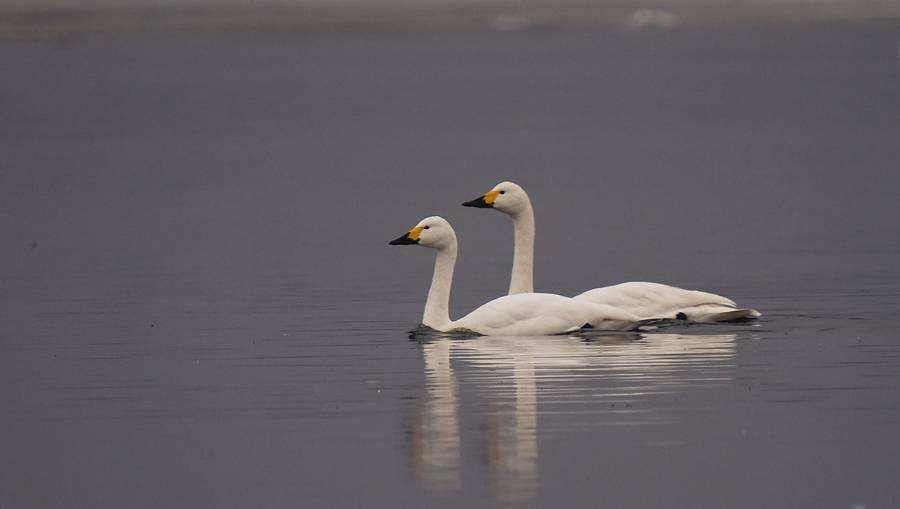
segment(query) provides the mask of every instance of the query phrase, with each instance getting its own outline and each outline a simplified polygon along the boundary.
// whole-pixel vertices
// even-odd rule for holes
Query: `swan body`
[[[592,289],[574,297],[575,301],[582,301],[611,306],[627,311],[637,316],[670,319],[682,319],[702,323],[729,321],[760,317],[760,313],[754,309],[738,308],[732,300],[718,295],[706,292],[679,288],[663,284],[648,282],[628,282],[611,286]]]
[[[449,301],[458,248],[455,232],[446,220],[437,216],[432,216],[421,221],[404,235],[390,242],[391,245],[417,244],[433,248],[437,251],[434,272],[422,319],[423,325],[442,332],[471,331],[484,335],[508,335],[527,336],[560,334],[578,330],[587,324],[596,329],[609,330],[632,330],[639,326],[639,320],[634,315],[608,305],[551,294],[535,293],[519,293],[498,298],[484,304],[458,320],[451,320],[449,316]]]
[[[593,329],[606,330],[632,330],[638,327],[638,320],[635,316],[611,306],[600,304],[595,304],[588,300],[577,300],[559,295],[542,293],[521,293],[501,297],[484,304],[460,319],[452,322],[453,328],[472,330],[484,335],[523,336],[548,335],[577,331],[587,324]]]
[[[762,314],[750,308],[738,308],[732,300],[712,293],[683,289],[658,283],[630,282],[590,290],[572,298],[577,301],[612,307],[641,319],[680,319],[704,323],[739,320],[758,317]],[[524,189],[512,182],[502,182],[480,197],[462,204],[465,206],[496,209],[511,217],[514,225],[514,257],[508,294],[534,292],[533,277],[534,242],[535,230],[534,214],[530,199]]]

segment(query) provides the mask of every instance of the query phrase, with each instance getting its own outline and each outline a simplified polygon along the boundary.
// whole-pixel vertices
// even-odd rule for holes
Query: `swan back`
[[[610,307],[599,306],[586,301],[577,301],[571,298],[553,294],[539,293],[522,293],[500,297],[484,304],[452,324],[457,328],[465,328],[486,335],[549,335],[575,331],[587,324],[609,330],[615,322],[615,330],[627,330],[636,327],[636,320],[628,314]]]
[[[735,302],[723,296],[701,291],[689,290],[652,282],[630,282],[606,287],[592,289],[574,297],[575,300],[610,306],[627,311],[641,318],[679,318],[697,322],[706,322],[727,321],[759,317],[760,313],[754,310],[737,308]]]

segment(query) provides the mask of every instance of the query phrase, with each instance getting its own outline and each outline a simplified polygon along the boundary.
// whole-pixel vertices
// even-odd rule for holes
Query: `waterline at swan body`
[[[631,330],[638,327],[638,319],[630,313],[608,306],[551,294],[533,293],[521,293],[504,296],[486,303],[458,320],[451,320],[449,316],[449,302],[458,248],[457,238],[451,225],[441,217],[433,216],[424,219],[402,236],[390,242],[391,245],[422,245],[436,250],[435,268],[422,319],[422,324],[442,332],[466,330],[485,335],[515,335],[526,336],[559,334],[578,330],[588,323],[594,329],[606,330]]]
[[[711,293],[683,289],[658,283],[630,282],[590,290],[574,297],[575,300],[613,307],[642,319],[683,319],[700,323],[711,322],[732,321],[762,316],[757,310],[737,307],[733,300]],[[530,199],[522,187],[512,182],[502,182],[479,198],[463,203],[463,206],[495,209],[509,216],[514,223],[514,257],[508,294],[534,292],[533,277],[535,225],[533,210]]]

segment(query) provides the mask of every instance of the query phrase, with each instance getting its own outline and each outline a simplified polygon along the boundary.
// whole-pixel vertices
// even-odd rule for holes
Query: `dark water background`
[[[93,38],[66,44],[26,42],[0,44],[0,425],[0,507],[382,507],[523,505],[585,507],[897,507],[900,503],[900,394],[898,168],[900,157],[900,32],[874,25],[811,28],[683,31],[664,33],[537,33]],[[568,294],[627,280],[650,280],[723,293],[766,314],[755,324],[683,327],[640,335],[610,335],[591,341],[564,337],[410,341],[405,333],[420,317],[433,257],[422,248],[389,248],[385,243],[428,214],[442,214],[454,223],[462,245],[452,305],[456,317],[507,289],[512,237],[510,223],[498,213],[458,207],[505,178],[524,184],[533,198],[538,220],[536,283],[541,290]]]

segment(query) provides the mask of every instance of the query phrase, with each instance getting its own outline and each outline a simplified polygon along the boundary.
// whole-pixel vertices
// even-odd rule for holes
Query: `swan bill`
[[[488,193],[475,199],[467,202],[462,203],[462,206],[468,207],[483,208],[494,208],[493,203],[496,196],[487,197],[492,193]]]
[[[389,242],[389,245],[414,245],[419,243],[419,241],[412,239],[406,234],[405,234]]]
[[[414,227],[405,234],[389,242],[389,245],[412,245],[419,244],[419,238],[423,229],[422,227]]]

